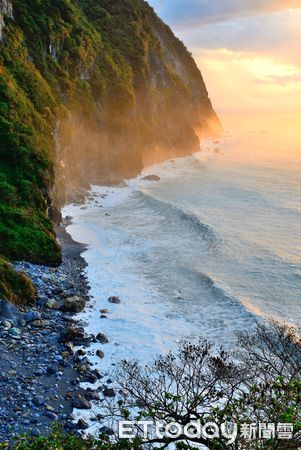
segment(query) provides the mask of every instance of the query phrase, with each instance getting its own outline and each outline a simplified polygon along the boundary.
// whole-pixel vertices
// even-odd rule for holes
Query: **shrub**
[[[0,297],[10,302],[20,306],[32,303],[35,299],[36,294],[35,289],[29,278],[23,273],[19,273],[14,270],[8,262],[1,258],[0,259]]]

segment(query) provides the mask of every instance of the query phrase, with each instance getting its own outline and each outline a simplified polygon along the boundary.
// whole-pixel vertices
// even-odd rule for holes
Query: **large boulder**
[[[11,321],[16,327],[18,324],[18,320],[19,320],[21,316],[20,312],[16,306],[4,300],[0,299],[0,320],[7,320]]]
[[[64,307],[63,307],[65,311],[73,313],[79,313],[84,310],[85,306],[85,302],[84,298],[77,296],[73,296],[75,297],[70,297],[64,300]]]

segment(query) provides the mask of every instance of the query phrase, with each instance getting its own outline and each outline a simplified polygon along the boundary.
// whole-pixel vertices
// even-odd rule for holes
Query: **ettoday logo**
[[[166,439],[173,440],[178,440],[181,438],[184,440],[197,440],[202,438],[206,440],[211,440],[220,438],[224,438],[229,446],[237,440],[238,436],[246,441],[265,440],[276,438],[280,440],[289,440],[293,438],[293,424],[289,423],[258,423],[244,423],[239,426],[235,423],[227,422],[219,425],[214,422],[209,422],[203,425],[200,420],[196,420],[190,422],[184,426],[176,422],[165,423],[158,421],[154,422],[148,421],[119,421],[119,439],[132,439],[136,438],[138,434],[147,442],[151,437],[160,440]]]

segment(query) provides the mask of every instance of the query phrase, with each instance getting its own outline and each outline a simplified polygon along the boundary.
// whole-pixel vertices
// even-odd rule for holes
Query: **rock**
[[[61,295],[63,292],[63,290],[59,287],[52,289],[52,294],[58,296],[56,295]]]
[[[50,321],[46,320],[33,320],[35,321],[31,322],[31,326],[35,327],[36,328],[45,328],[50,326]]]
[[[54,413],[50,411],[45,411],[44,415],[50,419],[50,420],[54,421],[58,421],[59,419],[59,417]]]
[[[105,388],[103,391],[103,395],[106,397],[112,398],[116,396],[115,390],[112,388]]]
[[[19,316],[20,318],[20,313],[17,307],[14,305],[4,300],[0,299],[0,318],[4,319],[9,320],[15,325],[17,325],[18,321]]]
[[[72,352],[73,352],[74,348],[74,346],[72,342],[67,342],[66,345],[67,351]]]
[[[85,356],[87,352],[83,349],[79,349],[76,353],[76,356]]]
[[[72,406],[77,409],[84,410],[88,410],[92,408],[91,403],[79,394],[77,394],[77,396],[73,398],[72,402]]]
[[[55,275],[53,274],[44,274],[42,277],[42,281],[48,284],[48,283],[52,283],[57,281],[57,279]]]
[[[46,308],[54,310],[58,310],[60,308],[59,304],[56,300],[52,299],[50,299],[46,302],[45,306]]]
[[[6,320],[6,322],[5,320],[2,324],[5,329],[10,329],[12,328],[12,324],[11,322]]]
[[[69,328],[67,328],[61,332],[60,336],[59,337],[59,342],[62,343],[66,343],[74,341],[78,336],[79,335],[79,331],[77,328],[73,327]]]
[[[115,296],[113,296],[109,298],[108,301],[113,304],[119,304],[121,303],[121,299],[120,301],[119,297]]]
[[[80,378],[82,379],[78,381],[80,381],[91,384],[95,384],[98,380],[98,378],[94,373],[90,372],[89,372]]]
[[[46,409],[47,411],[54,412],[55,411],[53,407],[49,405],[46,405]]]
[[[102,350],[98,350],[97,349],[96,354],[99,358],[103,359],[105,356],[104,352]]]
[[[77,422],[76,427],[79,430],[87,430],[89,428],[89,424],[83,419],[81,419]]]
[[[84,298],[76,296],[72,297],[70,297],[64,300],[64,310],[68,312],[74,313],[78,313],[82,311],[85,307],[85,302]]]
[[[41,431],[37,428],[33,428],[30,432],[31,435],[35,437],[39,437],[41,435]]]
[[[9,334],[13,337],[18,337],[16,338],[20,337],[20,330],[14,327],[9,329]]]
[[[54,375],[56,374],[58,370],[56,366],[48,366],[47,369],[47,375]]]
[[[105,426],[99,429],[100,434],[104,434],[108,436],[113,436],[115,434],[113,430],[112,429]]]
[[[87,366],[83,364],[84,365],[79,366],[77,370],[78,370],[78,372],[82,373],[86,373],[87,371]]]
[[[41,295],[38,300],[37,304],[39,305],[37,306],[44,307],[45,307],[46,302],[47,304],[48,299],[49,298],[43,295]]]
[[[45,401],[43,397],[39,396],[35,397],[33,400],[33,404],[38,407],[43,406],[45,405]]]
[[[99,394],[96,390],[88,389],[85,394],[85,396],[86,400],[91,401],[99,401],[100,399]]]
[[[36,311],[27,311],[23,316],[22,318],[24,319],[26,323],[30,323],[41,318],[41,315]]]
[[[159,176],[155,175],[147,175],[149,176],[144,176],[146,177],[142,178],[142,180],[151,181],[159,181],[162,179]]]
[[[64,280],[62,284],[64,289],[67,290],[74,289],[75,286],[74,283],[68,280]]]
[[[97,341],[98,341],[102,344],[107,344],[109,342],[107,338],[104,333],[99,333],[96,337]]]

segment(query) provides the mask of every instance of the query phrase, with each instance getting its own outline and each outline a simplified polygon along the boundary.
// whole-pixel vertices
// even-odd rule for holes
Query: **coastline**
[[[47,435],[56,422],[67,431],[78,431],[87,429],[88,425],[84,420],[74,421],[75,417],[72,413],[75,407],[79,409],[91,409],[91,400],[98,400],[100,387],[94,390],[93,386],[101,378],[101,374],[92,365],[85,355],[85,350],[75,351],[75,346],[87,346],[97,338],[86,335],[77,318],[77,314],[65,311],[63,306],[66,299],[77,297],[84,299],[86,309],[89,301],[89,285],[85,274],[86,262],[81,255],[87,247],[74,241],[66,230],[66,223],[56,228],[57,237],[62,247],[63,263],[57,268],[35,265],[24,262],[13,264],[17,270],[24,271],[33,281],[37,289],[37,303],[30,308],[19,311],[13,306],[2,303],[0,314],[0,342],[1,362],[0,385],[0,442],[9,442],[17,436],[24,434]],[[79,384],[86,381],[90,383],[90,388],[85,389]]]

